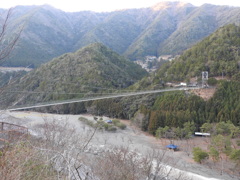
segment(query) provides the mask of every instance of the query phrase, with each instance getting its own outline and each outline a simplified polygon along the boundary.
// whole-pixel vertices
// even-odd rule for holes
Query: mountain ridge
[[[239,81],[240,73],[240,26],[230,24],[220,28],[216,31],[201,41],[182,53],[183,54],[176,58],[172,61],[166,63],[162,66],[154,73],[149,76],[144,78],[132,86],[131,89],[143,89],[156,88],[163,87],[166,82],[172,82],[178,83],[183,82],[190,82],[193,78],[195,82],[202,83],[201,81],[202,77],[201,76],[203,71],[208,71],[208,75],[210,79],[217,77],[224,77],[227,79],[235,81]]]
[[[240,12],[238,7],[219,6],[206,4],[199,7],[194,6],[177,2],[165,2],[166,8],[160,8],[164,3],[147,8],[122,10],[110,12],[98,13],[89,11],[85,11],[70,13],[62,11],[46,5],[42,6],[33,6],[29,7],[23,6],[15,8],[15,12],[12,18],[15,23],[27,18],[25,28],[19,41],[18,45],[10,58],[5,64],[7,66],[30,66],[35,67],[65,53],[74,52],[84,46],[97,42],[101,43],[132,60],[140,59],[148,55],[157,56],[169,54],[176,55],[180,54],[185,50],[216,30],[217,28],[230,23],[239,23],[238,18]]]
[[[14,104],[33,103],[76,98],[80,98],[93,93],[101,93],[106,91],[106,89],[117,90],[125,88],[129,86],[147,74],[148,73],[138,65],[124,58],[100,43],[95,43],[82,48],[74,53],[67,53],[56,58],[42,65],[14,82],[5,87],[4,94],[0,96],[7,101],[4,101]],[[5,105],[9,105],[7,102]]]

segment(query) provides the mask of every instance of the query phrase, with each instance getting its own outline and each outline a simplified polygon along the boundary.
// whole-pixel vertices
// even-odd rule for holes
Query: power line
[[[18,110],[32,109],[35,108],[51,106],[67,104],[75,103],[80,102],[84,102],[98,100],[114,98],[118,98],[123,97],[141,95],[157,93],[173,91],[183,91],[197,89],[201,89],[201,87],[185,87],[183,88],[175,88],[158,90],[154,90],[137,92],[125,93],[112,95],[104,96],[98,97],[100,96],[95,97],[91,97],[85,98],[68,100],[52,102],[47,102],[39,104],[31,105],[25,105],[21,107],[18,107],[6,109],[7,110],[13,111]]]
[[[115,94],[119,92],[111,93],[92,93],[90,92],[88,91],[84,93],[85,92],[78,93],[74,93],[70,92],[70,93],[61,92],[45,91],[8,91],[8,93],[19,93],[34,94],[53,94],[68,95],[88,95],[90,93],[90,95],[102,95],[107,94],[105,95],[110,94]]]

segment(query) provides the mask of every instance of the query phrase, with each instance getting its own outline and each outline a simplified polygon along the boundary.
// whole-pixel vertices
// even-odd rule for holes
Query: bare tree
[[[19,141],[4,147],[0,149],[0,174],[1,180],[7,180],[34,179],[56,179],[56,174],[54,170],[48,162],[45,156],[44,156],[36,149],[32,148],[32,146],[28,143],[27,139],[23,139]]]
[[[17,25],[17,30],[13,31],[14,27],[9,28],[11,22],[11,18],[13,14],[14,8],[10,8],[10,9],[3,13],[0,17],[0,62],[2,62],[5,58],[9,56],[16,44],[19,39],[24,27],[23,25]]]
[[[172,180],[189,179],[173,168],[174,164],[174,159],[170,156],[167,155],[167,151],[157,150],[149,151],[148,155],[139,154],[137,150],[134,150],[129,147],[101,146],[92,143],[98,140],[94,137],[97,129],[92,128],[88,128],[83,131],[82,129],[77,131],[77,126],[71,126],[69,119],[49,118],[45,118],[44,124],[38,125],[34,131],[39,138],[27,139],[24,141],[19,142],[14,151],[7,150],[0,158],[0,164],[2,171],[0,169],[0,177],[3,175],[12,179],[40,179],[42,172],[45,179],[93,180],[100,180],[111,179],[120,180],[124,179],[133,180],[159,180],[174,179]],[[14,167],[10,165],[14,163]],[[166,165],[171,163],[171,166]]]
[[[132,150],[128,147],[115,147],[112,149],[104,152],[99,156],[94,157],[94,163],[89,160],[87,161],[91,164],[90,166],[92,170],[94,175],[101,180],[110,179],[120,180],[124,179],[133,180],[164,180],[168,179],[177,180],[189,180],[190,178],[180,171],[176,171],[173,167],[167,165],[171,160],[171,164],[174,160],[168,157],[166,151],[157,150],[153,150],[153,149],[149,151],[148,155],[139,154],[136,150]]]
[[[86,166],[83,162],[85,157],[88,153],[92,153],[90,143],[97,129],[89,129],[85,132],[79,133],[76,131],[76,127],[71,126],[68,121],[68,119],[63,120],[55,119],[45,119],[45,123],[41,126],[39,134],[41,134],[41,139],[37,144],[33,144],[33,148],[39,150],[43,155],[43,156],[47,157],[48,161],[54,168],[59,176],[66,175],[68,179],[85,179],[88,177],[93,176],[91,172],[90,167]]]
[[[169,158],[166,151],[152,150],[147,156],[139,154],[136,150],[132,150],[128,147],[119,147],[105,146],[102,149],[98,146],[92,143],[97,129],[90,128],[84,132],[77,132],[75,127],[71,126],[67,120],[49,119],[45,119],[45,122],[41,129],[42,137],[40,143],[33,145],[33,148],[38,149],[54,168],[59,176],[63,175],[67,176],[67,179],[92,180],[111,179],[120,180],[124,179],[135,180],[146,180],[144,179],[155,180],[160,179],[164,180],[170,177],[175,180],[188,179],[180,173],[175,171],[175,169],[167,165],[170,161],[172,166],[174,160]]]

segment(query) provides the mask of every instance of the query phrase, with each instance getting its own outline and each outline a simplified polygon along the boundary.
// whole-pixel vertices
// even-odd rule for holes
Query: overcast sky
[[[149,7],[154,5],[163,0],[0,0],[0,8],[7,8],[12,7],[18,5],[39,5],[48,4],[56,8],[60,9],[64,11],[73,12],[86,10],[97,11],[97,12],[112,11],[119,9],[134,8]],[[240,7],[240,0],[184,0],[181,2],[188,2],[194,5],[199,6],[205,3],[213,4],[218,5],[225,5],[236,6]],[[169,0],[170,1],[179,1],[177,0]],[[168,1],[168,0],[164,0],[164,1]]]

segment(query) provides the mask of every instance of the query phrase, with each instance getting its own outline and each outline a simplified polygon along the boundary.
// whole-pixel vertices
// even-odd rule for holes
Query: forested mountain
[[[82,47],[94,42],[99,42],[119,53],[133,60],[149,55],[159,56],[160,55],[171,54],[175,55],[180,53],[213,32],[221,26],[231,23],[239,23],[240,8],[224,6],[218,6],[206,4],[200,7],[196,7],[190,4],[175,2],[162,2],[152,7],[139,9],[133,9],[121,10],[112,12],[100,13],[86,11],[73,13],[64,12],[46,5],[42,6],[19,6],[15,8],[11,23],[14,28],[20,21],[25,21],[25,27],[17,47],[11,57],[6,61],[5,65],[14,66],[30,66],[34,67],[50,60],[55,57],[68,52],[73,52]]]
[[[213,78],[222,74],[222,70],[224,70],[223,75],[228,79],[217,81],[215,94],[212,98],[205,100],[191,92],[178,92],[162,93],[157,95],[141,96],[92,102],[89,106],[94,107],[91,111],[93,113],[98,113],[116,117],[127,118],[131,117],[133,121],[143,130],[155,134],[159,128],[169,127],[175,129],[176,132],[183,128],[185,123],[189,123],[194,124],[194,130],[200,130],[200,127],[205,123],[231,122],[235,125],[239,125],[240,98],[239,87],[239,59],[238,52],[240,45],[239,36],[240,38],[240,31],[239,26],[233,25],[228,25],[219,29],[214,33],[193,47],[186,51],[177,59],[160,68],[156,73],[144,78],[129,88],[132,90],[162,88],[167,81],[180,81],[189,79],[196,76],[201,76],[201,71],[209,71],[209,75]],[[110,103],[111,107],[105,105]]]
[[[109,49],[103,45],[98,43],[95,43],[81,49],[73,53],[65,54],[47,63],[32,71],[20,79],[11,84],[5,88],[1,95],[2,99],[5,99],[5,105],[14,104],[20,104],[24,103],[27,104],[48,101],[78,98],[84,97],[93,93],[109,92],[109,89],[115,90],[125,88],[129,86],[147,74],[148,73],[138,65],[128,60]]]
[[[177,82],[189,80],[197,76],[201,80],[201,71],[209,71],[209,76],[213,79],[217,76],[223,76],[226,80],[217,81],[217,90],[212,98],[204,101],[203,99],[190,92],[186,93],[182,92],[176,93],[166,93],[159,96],[154,102],[154,106],[141,106],[135,116],[135,120],[143,129],[155,134],[158,128],[166,126],[176,128],[183,127],[184,123],[189,122],[194,123],[197,131],[204,123],[230,122],[236,125],[240,124],[239,118],[240,106],[240,83],[239,79],[240,75],[240,58],[239,54],[240,46],[240,27],[232,24],[220,28],[215,32],[191,48],[187,50],[179,57],[173,61],[165,64],[155,73],[143,79],[132,86],[131,89],[149,89],[162,87],[163,89],[166,82]],[[140,116],[143,120],[138,120]]]
[[[101,44],[96,43],[81,49],[75,53],[71,53],[63,55],[45,64],[23,77],[13,86],[6,88],[1,100],[5,102],[9,101],[18,104],[25,104],[56,100],[68,99],[77,97],[79,98],[96,93],[108,93],[110,89],[116,90],[129,87],[133,90],[159,88],[164,88],[164,84],[167,80],[176,81],[187,79],[194,77],[203,70],[208,70],[210,76],[218,76],[221,71],[219,69],[223,64],[225,72],[228,77],[229,81],[217,81],[217,90],[213,97],[209,100],[205,100],[191,92],[175,92],[150,95],[111,99],[53,107],[48,107],[48,112],[69,113],[77,113],[88,112],[94,114],[123,118],[131,118],[141,129],[149,132],[155,134],[159,127],[183,128],[185,123],[192,123],[198,131],[204,123],[209,122],[213,123],[230,121],[235,125],[239,125],[240,96],[239,89],[239,58],[238,54],[239,44],[239,26],[233,25],[228,25],[221,28],[198,44],[186,51],[177,59],[160,68],[157,72],[145,78],[146,72],[134,64],[126,60]],[[133,85],[132,84],[143,77],[145,77]],[[219,68],[212,68],[217,66],[219,64]]]
[[[232,24],[223,27],[219,29],[214,33],[202,41],[183,53],[181,56],[171,63],[166,64],[165,68],[159,70],[158,75],[163,77],[167,80],[171,80],[180,81],[189,78],[201,75],[201,71],[208,71],[210,77],[219,76],[225,76],[237,79],[237,76],[239,76],[240,68],[240,34],[240,27]]]
[[[233,24],[231,24],[220,28],[215,32],[203,40],[184,52],[183,54],[171,62],[166,63],[152,75],[143,79],[137,83],[131,88],[136,89],[144,89],[155,88],[163,85],[164,82],[173,82],[188,81],[192,78],[197,78],[201,79],[201,71],[209,71],[209,77],[223,76],[224,77],[230,78],[233,80],[239,80],[240,74],[240,27]]]

